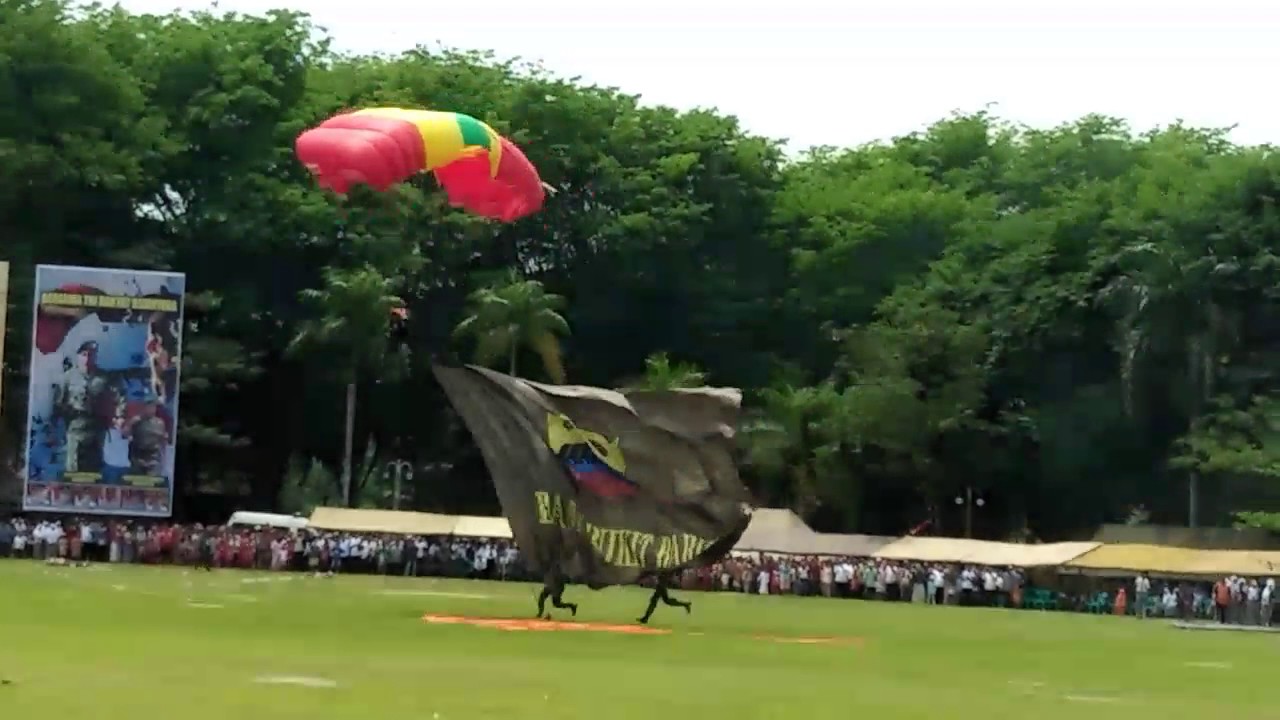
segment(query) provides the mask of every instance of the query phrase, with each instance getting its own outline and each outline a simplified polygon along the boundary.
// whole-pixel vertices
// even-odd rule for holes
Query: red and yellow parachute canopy
[[[486,124],[465,114],[395,108],[370,108],[338,115],[303,133],[296,140],[296,155],[315,175],[319,184],[343,195],[355,184],[366,184],[381,192],[421,171],[433,171],[452,204],[485,217],[510,222],[538,211],[545,200],[545,191],[536,169],[517,147]]]

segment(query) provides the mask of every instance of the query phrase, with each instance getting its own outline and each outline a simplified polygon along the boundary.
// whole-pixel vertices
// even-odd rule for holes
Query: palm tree
[[[311,348],[335,349],[343,360],[338,364],[346,383],[346,408],[343,462],[341,480],[344,504],[349,505],[351,500],[352,454],[357,382],[363,370],[384,370],[387,350],[387,335],[392,318],[392,310],[403,306],[403,300],[393,292],[395,282],[368,266],[351,270],[326,268],[323,288],[303,290],[300,295],[302,301],[316,310],[316,316],[302,323],[299,330],[290,343],[288,352],[295,353]]]
[[[1140,243],[1124,249],[1116,256],[1122,271],[1098,294],[1100,302],[1114,302],[1119,312],[1116,330],[1123,398],[1127,413],[1137,413],[1140,379],[1144,371],[1174,372],[1182,376],[1174,381],[1176,390],[1180,390],[1190,426],[1197,426],[1217,391],[1216,357],[1234,334],[1234,318],[1214,297],[1214,289],[1228,280],[1236,270],[1232,262],[1221,260],[1210,251],[1195,255],[1174,244]],[[1193,466],[1188,469],[1188,526],[1197,527],[1199,518],[1200,472]]]
[[[645,361],[645,374],[629,386],[629,389],[642,390],[671,390],[703,387],[706,383],[707,373],[692,364],[671,361],[666,352],[651,354]]]
[[[767,493],[773,500],[784,500],[801,516],[807,515],[820,504],[818,489],[824,479],[821,475],[831,469],[824,461],[832,444],[830,421],[840,396],[829,382],[815,387],[794,387],[787,385],[762,390],[760,394],[761,405],[747,416],[740,433],[747,461],[767,487]]]
[[[509,374],[516,377],[518,353],[523,346],[531,349],[540,356],[544,371],[555,383],[564,383],[565,375],[560,337],[569,334],[569,325],[561,313],[565,304],[564,297],[546,292],[541,282],[523,278],[513,270],[502,282],[475,291],[468,298],[468,315],[454,330],[454,337],[473,337],[476,343],[474,358],[477,364],[489,366],[503,358],[507,360]]]

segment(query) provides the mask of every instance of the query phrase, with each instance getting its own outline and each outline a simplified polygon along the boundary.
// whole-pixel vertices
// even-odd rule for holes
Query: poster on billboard
[[[28,417],[28,447],[23,510],[160,517],[170,517],[172,509],[185,284],[184,274],[42,265],[36,268]]]

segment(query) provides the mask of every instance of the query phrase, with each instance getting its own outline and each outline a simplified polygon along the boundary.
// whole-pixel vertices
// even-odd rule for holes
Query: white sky
[[[1271,77],[1280,65],[1280,3],[1266,0],[679,0],[221,0],[218,9],[256,14],[276,6],[308,11],[343,50],[392,52],[423,44],[495,51],[500,56],[541,60],[552,71],[642,95],[646,102],[682,108],[712,107],[737,116],[749,131],[792,141],[793,150],[816,144],[853,145],[915,131],[955,110],[973,111],[993,102],[1000,117],[1039,126],[1053,125],[1094,111],[1126,118],[1140,130],[1182,119],[1195,125],[1238,126],[1232,138],[1243,143],[1280,143],[1280,106]],[[123,7],[140,12],[210,8],[208,0],[122,0]]]

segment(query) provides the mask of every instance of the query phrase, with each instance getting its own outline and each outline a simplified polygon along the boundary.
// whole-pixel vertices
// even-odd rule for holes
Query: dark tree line
[[[1052,129],[1019,128],[984,113],[951,116],[918,133],[853,149],[818,148],[788,160],[774,141],[745,133],[731,116],[648,107],[618,90],[586,86],[486,54],[416,50],[395,56],[361,57],[336,54],[304,15],[137,15],[114,9],[72,10],[55,0],[3,0],[0,16],[0,256],[14,264],[5,363],[5,455],[16,465],[21,446],[33,266],[39,262],[181,270],[189,276],[178,478],[181,514],[213,516],[235,507],[296,510],[338,498],[347,389],[354,391],[353,503],[390,506],[389,459],[414,463],[404,503],[417,508],[491,513],[496,507],[481,459],[427,371],[428,359],[474,360],[537,379],[600,385],[732,385],[744,388],[751,411],[742,432],[745,473],[761,504],[793,506],[823,528],[899,534],[928,519],[943,533],[960,530],[959,497],[982,497],[976,532],[993,537],[1024,531],[1055,538],[1147,508],[1155,521],[1221,523],[1237,510],[1274,510],[1280,501],[1276,390],[1280,331],[1280,159],[1267,147],[1236,147],[1221,132],[1174,125],[1141,135],[1112,118],[1092,116]],[[428,176],[383,195],[362,192],[342,202],[318,190],[291,154],[299,131],[344,108],[389,104],[458,110],[481,118],[520,143],[557,193],[539,215],[512,225],[494,225],[449,209]],[[388,310],[402,304],[410,311],[402,328]]]

